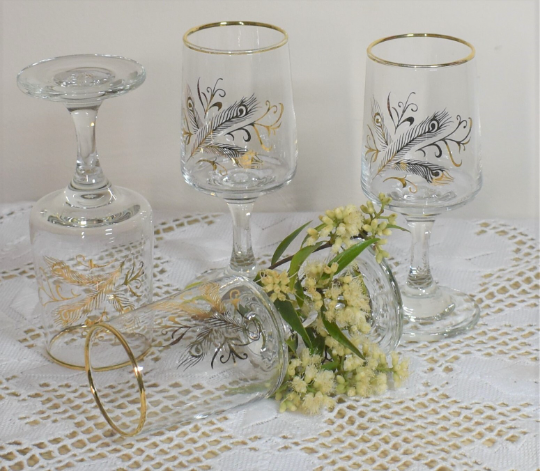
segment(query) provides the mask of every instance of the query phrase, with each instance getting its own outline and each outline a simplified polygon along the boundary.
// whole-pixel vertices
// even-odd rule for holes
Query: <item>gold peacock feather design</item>
[[[471,118],[463,119],[458,114],[455,121],[446,110],[437,111],[417,123],[414,115],[418,110],[418,105],[410,100],[415,93],[411,92],[405,102],[399,101],[395,107],[391,102],[391,94],[387,96],[386,117],[377,101],[373,99],[371,109],[371,122],[367,126],[366,150],[365,154],[372,166],[377,162],[376,175],[380,175],[387,170],[397,170],[404,173],[402,177],[394,176],[388,177],[384,181],[392,179],[399,181],[404,189],[409,183],[411,192],[416,192],[416,185],[408,179],[408,175],[420,176],[428,183],[436,185],[444,185],[453,181],[451,171],[442,165],[415,158],[410,158],[410,154],[420,153],[422,158],[427,158],[427,149],[434,148],[436,158],[442,158],[444,147],[452,165],[456,167],[462,166],[462,162],[457,163],[452,152],[451,144],[457,146],[458,152],[465,150],[470,141],[473,122]],[[393,134],[389,128],[393,124]]]
[[[114,260],[104,265],[95,264],[92,259],[87,259],[82,255],[77,255],[74,260],[85,268],[84,272],[73,269],[64,261],[51,257],[44,257],[46,268],[41,267],[41,281],[39,287],[40,299],[44,307],[50,304],[56,305],[52,311],[56,324],[65,327],[79,323],[91,314],[99,312],[103,319],[107,314],[106,304],[110,304],[115,311],[122,313],[132,310],[135,306],[130,297],[141,298],[145,272],[143,261],[137,264],[133,261],[129,269],[125,261],[119,262],[114,269],[106,273],[101,270],[96,274],[96,270],[113,265],[116,261]],[[61,293],[69,286],[70,293],[66,295]]]
[[[177,344],[184,339],[190,338],[190,342],[181,354],[178,366],[187,369],[194,366],[205,359],[208,354],[213,353],[210,363],[212,369],[217,358],[223,365],[231,360],[234,362],[247,359],[248,355],[242,348],[262,338],[265,343],[262,325],[249,306],[249,302],[243,305],[239,290],[234,289],[228,292],[228,297],[222,298],[219,292],[219,284],[209,283],[202,286],[199,295],[185,299],[166,300],[157,304],[154,309],[172,313],[168,318],[169,325],[162,326],[163,333],[171,338],[171,342],[164,347],[169,347]]]
[[[251,141],[254,134],[263,151],[269,152],[271,147],[265,144],[265,140],[276,134],[281,125],[284,109],[283,103],[272,105],[270,101],[265,101],[265,106],[261,108],[258,99],[253,95],[241,98],[225,108],[221,99],[226,96],[225,90],[218,85],[224,79],[218,78],[213,86],[202,90],[200,84],[200,78],[197,82],[197,97],[200,110],[199,111],[190,87],[186,86],[185,99],[183,107],[183,138],[187,146],[191,146],[188,160],[200,154],[215,155],[215,157],[199,157],[198,163],[210,165],[215,171],[226,174],[228,170],[218,161],[219,157],[226,158],[235,166],[245,168],[259,168],[263,165],[262,154],[247,148],[247,143]],[[236,145],[239,140],[244,145]]]

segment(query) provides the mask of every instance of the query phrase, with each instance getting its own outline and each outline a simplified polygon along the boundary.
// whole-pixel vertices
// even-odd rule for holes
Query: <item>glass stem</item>
[[[95,136],[95,130],[98,111],[100,104],[89,106],[67,106],[75,125],[77,140],[77,161],[75,173],[71,183],[72,188],[78,190],[91,190],[101,189],[110,185],[100,166],[96,145]]]
[[[429,245],[432,227],[435,221],[432,219],[417,219],[407,218],[407,223],[411,233],[412,238],[410,267],[406,283],[406,294],[416,296],[431,296],[437,289],[437,285],[432,276],[429,263]]]
[[[254,204],[254,201],[238,203],[237,202],[227,201],[228,206],[231,212],[233,223],[233,248],[230,263],[230,269],[247,277],[254,278],[257,272],[257,264],[253,253],[252,246],[250,224],[250,219]]]

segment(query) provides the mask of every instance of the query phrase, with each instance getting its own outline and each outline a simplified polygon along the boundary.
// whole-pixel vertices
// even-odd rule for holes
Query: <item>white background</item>
[[[475,200],[452,216],[467,217],[538,218],[538,2],[534,0],[433,0],[425,1],[347,0],[231,1],[137,0],[0,0],[2,11],[0,166],[0,203],[36,199],[67,184],[73,175],[76,147],[73,124],[63,105],[27,97],[16,87],[16,75],[21,68],[44,58],[77,53],[101,53],[121,55],[140,61],[147,69],[147,80],[141,88],[125,96],[106,101],[100,110],[97,131],[98,150],[105,173],[113,183],[141,192],[154,207],[188,211],[227,211],[224,202],[195,191],[183,181],[179,166],[182,45],[182,34],[193,25],[225,20],[257,20],[279,25],[289,32],[293,84],[298,131],[299,158],[297,175],[288,187],[259,199],[256,211],[293,211],[320,210],[365,200],[360,185],[360,166],[366,45],[376,38],[410,32],[434,32],[462,37],[475,45],[477,54],[485,186]]]

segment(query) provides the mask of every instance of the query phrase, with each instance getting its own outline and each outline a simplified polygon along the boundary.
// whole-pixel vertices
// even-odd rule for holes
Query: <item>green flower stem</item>
[[[278,394],[276,393],[281,393],[287,390],[289,386],[288,383],[288,377],[287,380],[285,380],[279,388],[275,391],[274,395]]]
[[[268,269],[272,270],[282,265],[291,261],[293,257],[294,256],[288,256],[273,264],[268,267]],[[313,251],[316,252],[328,248],[332,246],[332,242],[326,242],[316,249]]]

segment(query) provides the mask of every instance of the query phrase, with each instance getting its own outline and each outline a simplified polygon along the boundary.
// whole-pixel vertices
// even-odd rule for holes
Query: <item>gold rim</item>
[[[72,332],[72,331],[80,329],[84,331],[90,327],[86,325],[78,325],[76,326],[70,326],[64,329],[55,335],[51,340],[47,348],[47,353],[51,360],[60,365],[67,368],[79,371],[85,371],[85,365],[77,365],[66,362],[55,357],[50,351],[54,343],[60,339],[63,336]],[[128,361],[122,363],[114,365],[108,367],[94,368],[94,370],[100,372],[112,370],[121,368],[129,365],[131,363]],[[136,362],[142,360],[150,350],[150,344],[147,349],[141,354],[136,358]]]
[[[246,21],[224,21],[222,22],[210,23],[195,27],[187,31],[183,37],[184,44],[189,48],[196,51],[212,54],[235,55],[244,55],[265,52],[280,48],[288,42],[288,34],[281,28],[270,24],[258,22]],[[233,51],[208,48],[196,45],[189,40],[189,36],[197,32],[207,29],[228,26],[256,26],[274,30],[280,32],[283,36],[282,41],[267,47],[245,50],[239,50]]]
[[[107,324],[96,324],[90,328],[85,344],[84,350],[85,358],[85,367],[91,392],[95,399],[96,403],[102,414],[110,426],[118,433],[124,436],[129,437],[134,436],[140,432],[145,424],[147,407],[146,400],[146,395],[141,371],[133,354],[129,346],[121,334],[114,328]],[[102,404],[94,384],[90,361],[90,344],[93,334],[100,329],[108,331],[116,337],[123,347],[127,354],[137,381],[139,391],[140,405],[140,413],[139,422],[136,429],[131,432],[125,431],[118,427],[110,417]],[[96,369],[96,371],[104,371],[104,369]]]
[[[397,35],[383,38],[375,41],[370,44],[367,49],[367,53],[369,58],[374,61],[385,65],[412,68],[433,68],[446,67],[458,65],[465,63],[471,60],[475,57],[475,49],[473,45],[466,41],[456,37],[438,34],[426,33],[410,33],[408,34]],[[456,61],[437,64],[410,64],[394,62],[385,60],[375,55],[372,51],[373,48],[381,43],[397,39],[409,38],[413,37],[436,38],[458,42],[470,48],[471,52],[465,57]]]

